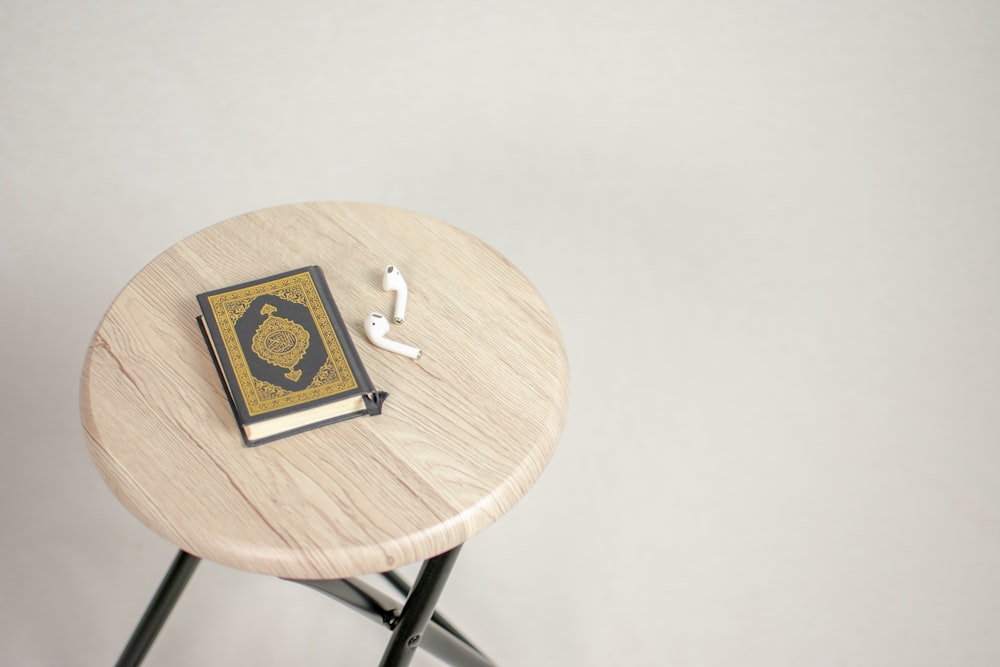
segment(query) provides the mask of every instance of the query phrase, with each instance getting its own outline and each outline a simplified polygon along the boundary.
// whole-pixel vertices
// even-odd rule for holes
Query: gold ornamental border
[[[303,272],[275,280],[268,281],[225,293],[209,296],[208,301],[219,330],[223,345],[230,360],[234,375],[250,417],[300,405],[357,388],[358,384],[351,370],[334,327],[324,307],[311,273]],[[298,302],[307,307],[319,333],[330,363],[336,372],[332,380],[297,391],[281,391],[280,395],[265,395],[259,391],[235,331],[235,325],[253,300],[265,294],[273,295],[286,301]]]

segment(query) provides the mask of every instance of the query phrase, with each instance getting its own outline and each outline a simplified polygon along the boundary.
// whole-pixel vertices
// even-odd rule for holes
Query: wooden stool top
[[[467,540],[509,510],[537,479],[553,453],[564,423],[568,397],[568,365],[558,330],[543,300],[524,276],[502,256],[472,236],[433,218],[389,207],[339,203],[309,203],[272,208],[226,220],[179,242],[147,265],[119,294],[97,329],[87,356],[81,380],[81,417],[92,455],[108,486],[131,512],[164,538],[192,554],[244,570],[297,579],[331,579],[382,571],[434,556]],[[256,447],[245,447],[197,322],[196,294],[312,264],[320,265],[375,387],[390,392],[382,414],[329,425]],[[394,295],[380,288],[385,265],[399,265],[410,287],[406,322],[393,327],[392,338],[421,347],[423,355],[417,362],[370,345],[362,327],[369,312],[391,313]]]

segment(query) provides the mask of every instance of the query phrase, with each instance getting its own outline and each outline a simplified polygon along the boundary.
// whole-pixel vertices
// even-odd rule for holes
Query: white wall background
[[[89,461],[78,419],[77,382],[90,335],[120,287],[160,250],[209,224],[256,208],[314,199],[373,201],[418,210],[475,233],[512,259],[545,295],[562,328],[573,368],[571,412],[562,447],[538,485],[514,511],[467,545],[442,604],[503,665],[809,666],[814,665],[997,665],[1000,657],[1000,7],[991,1],[695,2],[76,2],[0,1],[0,435],[0,664],[17,665],[112,665],[174,552],[117,504]],[[384,631],[305,588],[205,563],[146,661],[148,665],[375,665]]]

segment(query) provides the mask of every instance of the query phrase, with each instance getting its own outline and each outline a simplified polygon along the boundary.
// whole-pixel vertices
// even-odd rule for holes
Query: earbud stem
[[[415,347],[384,338],[380,338],[372,341],[375,345],[381,348],[410,358],[415,360],[420,358],[421,354],[421,350]]]
[[[397,290],[394,307],[394,322],[398,324],[404,321],[407,298],[407,290],[405,286],[401,289]]]

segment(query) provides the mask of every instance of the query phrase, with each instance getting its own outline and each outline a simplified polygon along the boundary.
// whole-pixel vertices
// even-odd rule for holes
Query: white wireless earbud
[[[383,290],[396,292],[396,296],[394,308],[394,321],[397,323],[402,323],[404,319],[408,292],[406,283],[399,269],[393,265],[388,265],[382,279],[382,284]]]
[[[419,359],[421,355],[421,351],[417,348],[384,338],[390,329],[388,319],[379,313],[371,313],[365,323],[365,331],[367,336],[371,343],[383,349],[390,351],[415,359]]]

